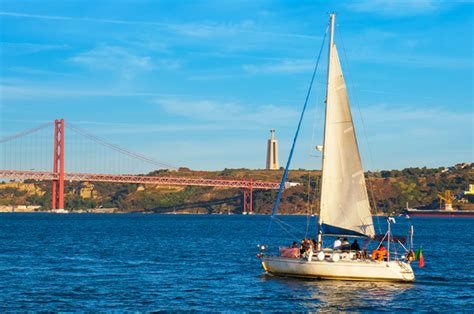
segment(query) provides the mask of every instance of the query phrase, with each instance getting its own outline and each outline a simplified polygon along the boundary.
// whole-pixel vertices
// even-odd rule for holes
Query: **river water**
[[[168,310],[231,311],[379,311],[413,310],[474,312],[474,219],[452,218],[448,219],[430,218],[397,219],[394,229],[405,234],[410,223],[415,225],[415,246],[423,245],[425,267],[420,269],[413,263],[417,279],[414,284],[307,280],[273,277],[265,275],[255,256],[257,243],[261,243],[269,222],[269,216],[213,215],[154,215],[132,214],[122,215],[78,214],[61,215],[8,213],[0,215],[0,311],[29,311],[44,310],[61,311],[134,310],[145,311]],[[305,235],[307,217],[279,216],[285,228],[280,227],[281,223],[273,225],[271,237],[266,239],[268,243],[289,243]],[[314,233],[314,222],[310,221],[309,231]]]

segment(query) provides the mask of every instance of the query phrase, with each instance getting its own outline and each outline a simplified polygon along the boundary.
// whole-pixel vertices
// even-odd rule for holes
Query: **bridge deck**
[[[255,189],[263,189],[267,190],[274,189],[279,189],[280,184],[275,182],[242,180],[212,179],[181,177],[169,177],[126,175],[95,174],[85,173],[66,173],[64,175],[64,180],[71,181],[104,182],[124,183],[149,184],[175,186],[204,186]],[[33,180],[42,181],[46,180],[50,181],[59,179],[59,175],[52,172],[22,171],[12,170],[0,170],[0,178],[20,180]]]

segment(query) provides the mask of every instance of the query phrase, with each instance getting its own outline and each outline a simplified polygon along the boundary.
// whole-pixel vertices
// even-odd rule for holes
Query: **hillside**
[[[171,187],[151,185],[144,186],[135,184],[84,183],[66,182],[65,208],[71,210],[82,210],[94,208],[116,208],[116,211],[125,212],[140,211],[201,213],[214,212],[242,212],[242,190],[235,189],[204,187]],[[377,212],[382,213],[400,211],[408,202],[411,207],[439,208],[438,193],[449,189],[456,195],[460,195],[469,185],[474,183],[474,175],[473,164],[461,164],[453,167],[432,169],[422,168],[414,168],[366,173],[370,201],[375,199]],[[310,206],[314,210],[319,207],[318,198],[320,179],[320,171],[290,170],[288,181],[301,184],[283,191],[279,212],[289,214],[306,214]],[[50,182],[13,182],[0,184],[0,205],[39,205],[41,210],[50,210],[51,186]],[[163,170],[152,172],[149,176],[180,176],[206,178],[249,179],[280,182],[283,171],[252,170],[244,169],[226,169],[222,171],[194,171],[187,169],[181,169],[175,173]],[[253,208],[256,213],[270,213],[278,191],[263,191],[255,190]],[[463,209],[473,206],[462,200],[454,203],[455,208]]]

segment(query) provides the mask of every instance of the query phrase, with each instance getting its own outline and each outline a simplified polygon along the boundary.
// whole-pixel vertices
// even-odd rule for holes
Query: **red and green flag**
[[[422,247],[420,247],[416,254],[416,258],[419,262],[419,268],[425,267],[424,266],[424,260],[422,252]]]

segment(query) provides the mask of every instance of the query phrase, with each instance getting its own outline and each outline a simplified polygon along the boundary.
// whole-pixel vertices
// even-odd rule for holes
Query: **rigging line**
[[[316,100],[314,108],[313,129],[312,127],[312,130],[311,141],[309,149],[309,155],[311,156],[312,153],[314,148],[314,142],[316,127],[317,122],[319,122],[318,116],[319,118],[320,116],[318,110],[319,97],[320,93],[316,92]]]
[[[320,182],[321,180],[319,176],[316,176],[314,193],[313,200],[317,200],[317,199],[319,195],[319,205],[320,203],[320,192],[319,194],[321,185]],[[316,213],[316,201],[314,201],[314,208],[313,212],[315,219],[315,226],[318,226],[319,212],[317,216]],[[317,238],[318,231],[316,227],[316,236]]]
[[[285,226],[281,224],[281,221],[275,220],[275,221],[284,231],[288,233],[288,235],[294,239],[298,239],[299,237],[290,232],[289,230],[284,227]]]
[[[141,154],[134,152],[128,150],[119,146],[108,142],[103,139],[89,133],[81,129],[76,126],[72,126],[69,122],[68,127],[75,132],[103,146],[108,147],[114,150],[129,156],[160,167],[164,167],[170,169],[178,169],[178,167],[173,165],[158,161],[152,159]]]
[[[12,135],[1,138],[0,139],[0,144],[2,144],[18,138],[22,137],[40,130],[52,125],[53,123],[54,122],[49,122],[47,123],[46,123],[37,127],[26,130]]]
[[[310,199],[310,193],[311,181],[310,172],[308,169],[308,179],[307,198],[307,212],[306,225],[305,238],[307,238],[308,233],[311,214]]]
[[[300,231],[300,229],[290,224],[285,222],[277,217],[276,216],[275,220],[278,221],[283,224],[290,228],[295,230],[296,231]]]
[[[316,74],[322,52],[324,47],[324,43],[326,38],[329,27],[329,25],[326,29],[320,50],[317,59],[308,90],[297,128],[290,153],[281,182],[277,196],[276,201],[272,210],[271,219],[267,230],[266,239],[271,232],[272,222],[274,220],[275,214],[279,204],[282,191],[284,187],[284,184],[286,180],[293,155],[294,150],[302,122],[307,105],[308,101]]]
[[[363,129],[364,137],[369,155],[371,165],[375,167],[372,151],[368,139],[367,132],[361,109],[359,103],[358,98],[356,94],[354,86],[354,82],[352,78],[352,73],[349,66],[349,62],[346,51],[342,35],[341,29],[338,24],[338,30],[339,30],[338,34],[342,45],[345,61],[347,67],[349,80],[350,80],[351,89],[351,93],[353,97],[355,103],[361,120]],[[374,193],[374,189],[372,183],[370,179],[370,170],[368,173],[368,182],[370,193],[371,193],[372,201],[375,213],[377,213],[377,206]],[[377,223],[380,234],[381,232],[380,222],[378,215],[376,215]]]

